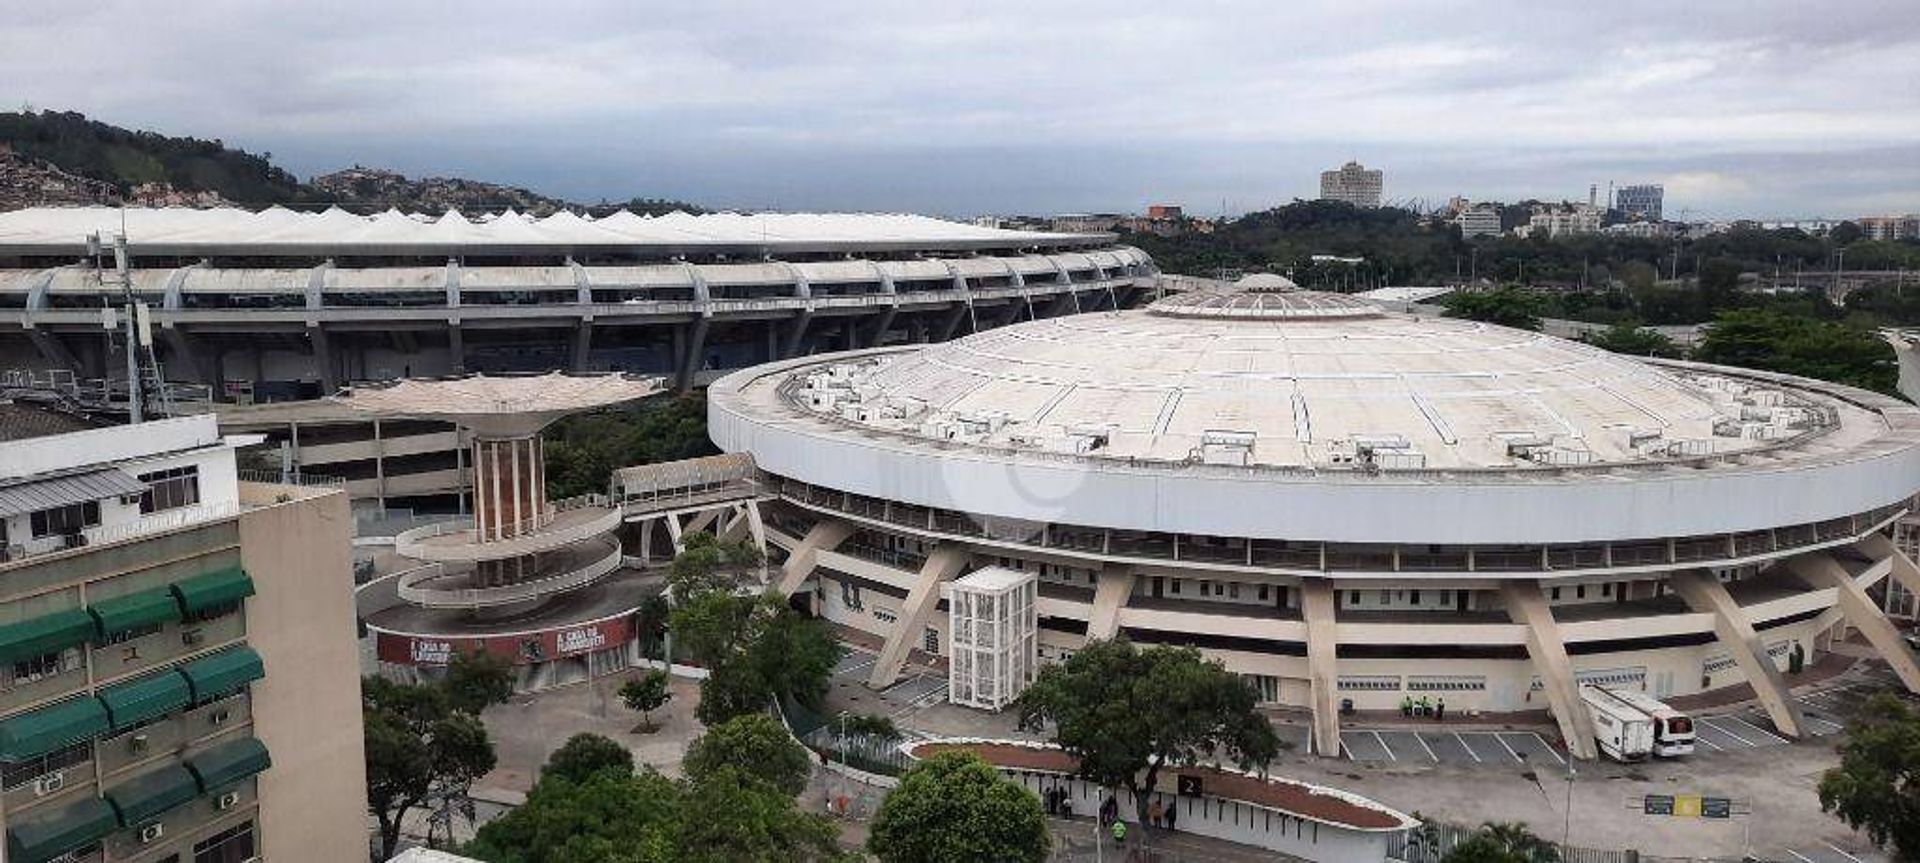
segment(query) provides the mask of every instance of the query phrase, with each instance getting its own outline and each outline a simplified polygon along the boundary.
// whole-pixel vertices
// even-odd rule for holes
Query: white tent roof
[[[74,207],[27,209],[0,214],[0,245],[73,247],[94,231],[110,236],[124,230],[132,244],[263,245],[556,245],[759,245],[823,243],[1056,243],[1086,236],[987,228],[916,215],[892,214],[718,213],[695,216],[681,211],[651,218],[624,211],[592,222],[567,212],[537,219],[509,211],[480,222],[452,210],[436,217],[404,214],[394,210],[363,217],[334,208],[316,214],[274,207],[258,212],[236,209]]]

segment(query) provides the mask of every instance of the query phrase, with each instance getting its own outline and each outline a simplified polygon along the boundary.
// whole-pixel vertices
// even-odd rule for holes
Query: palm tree
[[[1536,835],[1522,822],[1490,822],[1483,823],[1479,833],[1516,856],[1537,863],[1557,863],[1559,856],[1558,849],[1550,842]]]

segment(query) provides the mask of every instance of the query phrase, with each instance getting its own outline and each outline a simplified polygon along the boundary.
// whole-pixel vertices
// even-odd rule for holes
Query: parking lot
[[[1351,760],[1363,762],[1422,763],[1440,763],[1466,766],[1531,764],[1564,765],[1564,760],[1542,736],[1530,731],[1484,731],[1342,730],[1341,737],[1343,755]]]

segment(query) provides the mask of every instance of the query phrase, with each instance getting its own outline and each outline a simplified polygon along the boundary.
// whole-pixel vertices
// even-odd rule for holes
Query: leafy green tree
[[[1854,829],[1864,829],[1877,845],[1892,847],[1898,859],[1911,860],[1920,857],[1920,717],[1898,697],[1883,693],[1868,700],[1850,724],[1847,742],[1840,747],[1841,763],[1824,773],[1817,788],[1822,810],[1836,815]]]
[[[556,499],[606,490],[609,474],[621,467],[670,461],[718,453],[707,435],[704,394],[697,393],[674,398],[647,399],[630,406],[573,415],[554,424],[545,435],[548,494]]]
[[[602,735],[584,732],[573,735],[562,746],[551,753],[542,769],[542,776],[551,774],[560,776],[574,782],[583,782],[595,773],[611,769],[622,775],[631,774],[634,768],[633,754],[623,745]]]
[[[521,806],[482,827],[461,853],[479,860],[502,863],[774,863],[845,860],[837,844],[838,830],[831,820],[799,810],[792,798],[726,768],[703,780],[674,782],[649,768],[637,773],[603,769],[578,782],[556,773],[544,774]]]
[[[971,753],[947,752],[918,763],[902,774],[900,785],[887,795],[874,819],[866,848],[884,863],[940,863],[959,860],[1008,861],[1044,861],[1051,851],[1051,838],[1038,797],[1033,792],[1002,777],[995,768]]]
[[[1541,325],[1541,317],[1545,304],[1537,292],[1517,288],[1502,288],[1491,291],[1456,292],[1445,298],[1446,316],[1480,321],[1519,329],[1538,330]]]
[[[487,706],[505,703],[513,694],[514,680],[513,666],[506,659],[484,651],[476,650],[456,653],[449,664],[442,684],[454,709],[478,716]]]
[[[1631,322],[1622,322],[1615,325],[1604,331],[1588,335],[1585,340],[1591,344],[1613,352],[1638,356],[1677,358],[1682,356],[1682,352],[1672,339],[1657,331],[1641,327]]]
[[[624,683],[617,693],[627,708],[643,714],[642,728],[649,734],[656,729],[650,719],[650,712],[666,705],[672,698],[669,675],[665,670],[654,669]]]
[[[1830,230],[1828,237],[1836,246],[1848,246],[1862,240],[1865,234],[1864,230],[1855,222],[1850,220],[1842,222]]]
[[[1717,309],[1729,306],[1738,288],[1739,280],[1744,268],[1739,261],[1724,257],[1712,257],[1702,262],[1697,276],[1699,289],[1708,308]]]
[[[477,779],[493,769],[497,758],[485,728],[476,716],[455,707],[449,693],[441,686],[401,684],[370,676],[362,681],[363,722],[369,810],[377,820],[383,859],[393,856],[405,814],[435,797],[462,797]]]
[[[760,711],[775,697],[786,696],[814,705],[825,692],[841,649],[831,630],[820,621],[802,617],[772,591],[757,595],[737,594],[732,579],[718,575],[724,568],[757,562],[757,550],[742,544],[729,544],[714,540],[693,540],[673,564],[676,571],[669,574],[678,603],[669,618],[677,649],[710,671],[701,684],[701,700],[695,715],[710,727],[738,715]]]
[[[1694,360],[1798,375],[1893,394],[1899,369],[1892,348],[1872,332],[1840,322],[1827,321],[1765,309],[1741,309],[1720,313],[1693,354]]]
[[[735,717],[711,728],[689,746],[682,765],[688,776],[698,781],[728,769],[736,770],[741,777],[761,782],[789,796],[797,795],[806,788],[811,769],[808,753],[775,718],[765,713],[753,713]]]
[[[710,592],[731,592],[738,586],[740,573],[760,565],[763,558],[758,548],[748,541],[730,541],[719,539],[712,533],[701,531],[688,534],[682,540],[683,550],[678,553],[669,565],[668,584],[675,597],[685,600]]]
[[[902,733],[890,717],[877,714],[850,714],[837,720],[834,724],[836,729],[850,735],[862,735],[887,740],[897,740],[902,737]]]
[[[1064,663],[1046,666],[1014,705],[1024,726],[1053,723],[1055,742],[1078,759],[1078,774],[1105,787],[1124,787],[1132,792],[1143,823],[1148,803],[1147,789],[1155,788],[1160,771],[1170,765],[1197,763],[1202,758],[1225,757],[1247,769],[1268,764],[1280,751],[1271,723],[1255,709],[1257,695],[1242,679],[1188,647],[1153,646],[1142,650],[1124,639],[1091,641]]]

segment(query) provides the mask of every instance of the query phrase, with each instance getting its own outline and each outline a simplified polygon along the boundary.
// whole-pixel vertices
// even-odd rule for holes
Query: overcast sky
[[[69,3],[0,0],[0,104],[79,110],[115,124],[225,139],[308,176],[356,163],[511,183],[577,199],[671,196],[711,206],[919,211],[952,215],[1136,210],[1163,201],[1203,214],[1249,211],[1317,193],[1317,172],[1351,158],[1385,169],[1389,199],[1582,199],[1591,183],[1665,182],[1669,216],[1845,216],[1920,209],[1920,2],[1368,2],[1127,2],[644,3],[591,0],[480,2],[182,0]]]

